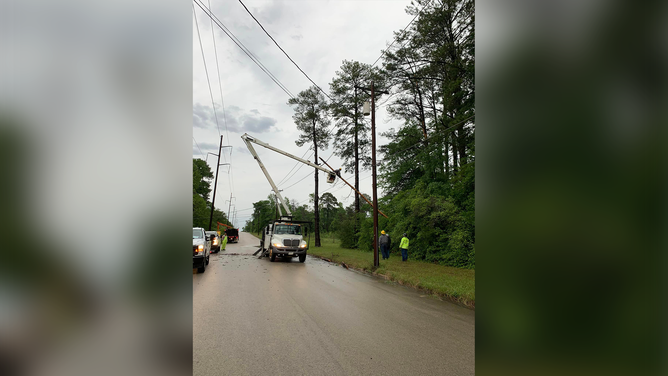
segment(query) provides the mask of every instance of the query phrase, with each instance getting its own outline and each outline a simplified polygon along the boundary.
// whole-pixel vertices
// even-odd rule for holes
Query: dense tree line
[[[355,175],[355,186],[359,189],[359,172],[371,168],[370,129],[362,114],[362,104],[370,98],[369,87],[372,81],[376,90],[376,102],[383,100],[391,117],[401,121],[401,126],[383,133],[392,141],[380,146],[379,183],[385,194],[379,201],[379,207],[389,218],[380,217],[380,227],[390,233],[395,251],[403,232],[411,239],[410,257],[452,266],[475,268],[475,163],[474,8],[473,0],[414,0],[406,12],[417,17],[410,27],[395,34],[396,40],[382,55],[382,68],[353,61],[344,61],[330,84],[330,103],[313,88],[301,93],[298,100],[291,100],[291,104],[302,104],[296,109],[295,120],[303,135],[299,142],[320,142],[325,148],[331,136],[335,153],[343,159],[343,168]],[[319,219],[318,228],[330,232],[337,231],[343,247],[371,250],[373,239],[371,207],[357,196],[352,206],[345,208],[332,196],[318,196],[317,189],[311,197],[312,208],[303,204],[292,212],[306,220]],[[249,229],[261,229],[272,216],[275,203],[272,196],[255,204],[252,219],[246,224]],[[325,105],[334,123],[335,129],[327,133],[328,122],[324,116]],[[310,108],[303,103],[312,103]]]
[[[389,144],[381,146],[383,158],[380,170],[380,183],[386,194],[380,206],[390,217],[380,223],[390,229],[391,236],[397,240],[405,231],[411,240],[411,255],[416,258],[459,267],[475,268],[475,213],[474,182],[475,172],[474,117],[475,113],[474,60],[474,1],[434,0],[417,0],[406,10],[413,15],[420,14],[410,28],[396,35],[397,41],[383,59],[383,66],[388,84],[392,89],[388,107],[391,116],[404,121],[402,127],[384,134],[392,140]]]

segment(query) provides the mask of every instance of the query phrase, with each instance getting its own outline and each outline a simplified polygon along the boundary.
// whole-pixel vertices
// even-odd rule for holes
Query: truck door
[[[263,248],[267,250],[268,250],[271,245],[272,225],[273,224],[268,224],[265,228],[263,232]]]

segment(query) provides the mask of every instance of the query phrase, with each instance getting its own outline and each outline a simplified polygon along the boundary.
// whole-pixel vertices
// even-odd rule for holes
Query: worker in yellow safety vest
[[[404,232],[402,240],[401,238],[400,248],[402,257],[402,261],[406,261],[408,257],[407,253],[409,245],[409,240],[406,233],[405,234]]]

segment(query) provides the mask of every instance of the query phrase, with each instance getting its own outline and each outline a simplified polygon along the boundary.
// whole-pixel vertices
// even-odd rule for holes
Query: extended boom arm
[[[296,160],[307,165],[327,173],[327,183],[333,183],[340,170],[334,172],[330,170],[308,161],[281,150],[245,133],[245,134],[241,136],[250,152],[257,161],[259,165],[281,203],[285,209],[288,215],[292,215],[289,209],[285,203],[277,188],[259,157],[251,144],[251,142]]]
[[[285,203],[279,191],[265,167],[261,161],[257,153],[251,144],[251,142],[258,142],[256,140],[246,134],[245,133],[242,137],[247,147],[255,159],[258,163],[265,176],[269,182],[274,192],[280,201],[286,211],[287,215],[292,215],[292,214],[288,207]]]
[[[271,150],[291,158],[317,169],[323,171],[328,174],[328,179],[329,181],[330,175],[334,175],[331,179],[335,179],[335,176],[332,172],[332,171],[321,166],[281,150],[245,133],[242,138],[250,149],[253,147],[249,145],[249,142],[252,142]],[[329,182],[330,183],[334,181]]]

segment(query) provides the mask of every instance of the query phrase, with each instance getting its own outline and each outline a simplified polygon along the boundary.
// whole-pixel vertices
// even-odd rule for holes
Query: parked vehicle
[[[206,234],[204,228],[193,228],[193,268],[197,268],[199,273],[204,273],[209,262],[211,245],[211,237]]]
[[[204,232],[210,237],[211,241],[211,247],[210,252],[213,253],[218,253],[221,249],[221,236],[215,231],[208,231]]]
[[[226,235],[228,239],[228,242],[237,243],[239,240],[239,230],[234,228],[228,228],[225,232]]]

